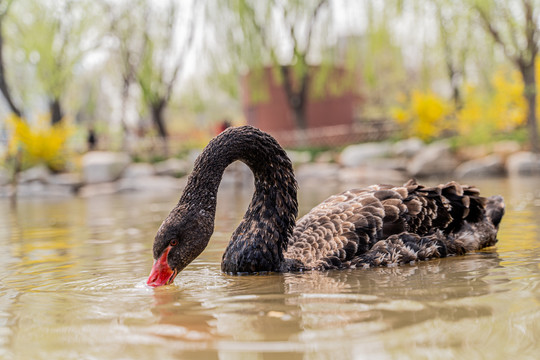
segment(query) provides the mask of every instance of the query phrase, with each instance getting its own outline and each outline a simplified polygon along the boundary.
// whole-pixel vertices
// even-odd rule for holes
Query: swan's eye
[[[170,241],[170,246],[176,246],[178,242],[176,239],[174,239]]]

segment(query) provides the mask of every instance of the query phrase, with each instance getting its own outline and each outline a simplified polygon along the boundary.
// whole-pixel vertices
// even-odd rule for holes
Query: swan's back
[[[504,205],[501,197],[493,197],[488,201],[480,196],[476,188],[460,185],[454,182],[430,188],[419,185],[414,181],[410,181],[403,186],[375,185],[363,189],[351,190],[332,196],[314,208],[298,221],[289,240],[285,256],[287,270],[344,268],[360,266],[395,265],[413,261],[458,254],[492,245],[496,242],[496,236],[499,222],[504,212]]]

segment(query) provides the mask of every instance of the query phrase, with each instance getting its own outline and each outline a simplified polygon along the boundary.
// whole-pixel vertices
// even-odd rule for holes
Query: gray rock
[[[387,143],[364,143],[366,144],[351,145],[345,148],[342,152],[340,156],[340,162],[343,166],[348,167],[354,167],[368,163],[370,160],[383,157],[390,153],[390,145]]]
[[[76,189],[83,185],[83,183],[81,175],[77,173],[62,173],[56,174],[51,175],[48,179],[48,183],[55,185],[68,186]]]
[[[437,142],[427,146],[412,159],[407,166],[407,172],[413,177],[423,177],[447,175],[453,172],[456,167],[459,164],[450,150],[450,145],[445,142]]]
[[[375,170],[392,170],[404,172],[406,171],[407,163],[408,160],[405,158],[384,158],[380,159],[375,159],[370,161],[368,165],[371,168]]]
[[[125,177],[118,181],[118,191],[132,191],[165,192],[169,191],[177,193],[185,186],[185,180],[178,179],[167,176],[147,176],[145,177]]]
[[[505,173],[504,163],[502,157],[498,155],[493,154],[483,158],[467,161],[461,164],[456,168],[455,172],[457,177],[464,178],[473,178],[499,176],[503,176]]]
[[[240,161],[236,161],[228,166],[225,170],[219,187],[236,186],[244,186],[248,185],[253,184],[254,180],[253,174],[251,170],[247,165]]]
[[[98,183],[88,184],[81,187],[79,191],[79,196],[87,198],[87,197],[91,197],[103,195],[110,195],[119,192],[117,183],[113,182],[106,182],[104,183]]]
[[[4,169],[0,168],[0,186],[6,185],[10,183],[10,176],[8,171]]]
[[[500,141],[493,144],[493,150],[492,148],[493,153],[506,157],[521,150],[521,146],[518,142],[510,140],[506,140],[504,141]]]
[[[186,159],[189,164],[193,164],[200,155],[202,153],[202,149],[191,149]]]
[[[302,165],[295,171],[298,182],[315,182],[338,181],[339,179],[340,166],[338,164],[320,163],[311,163]]]
[[[324,152],[320,153],[316,156],[315,162],[320,163],[331,163],[335,161],[335,157],[333,153],[329,151]]]
[[[74,189],[69,186],[60,185],[54,184],[48,184],[38,181],[34,181],[30,182],[27,182],[17,185],[17,197],[30,197],[34,198],[39,197],[70,197],[75,195]]]
[[[18,180],[19,183],[38,182],[47,183],[50,176],[52,172],[44,165],[39,165],[26,170],[19,173]]]
[[[151,164],[147,163],[133,163],[128,166],[125,170],[122,175],[123,178],[132,178],[145,177],[154,176],[155,171],[153,166]]]
[[[305,151],[297,151],[289,150],[288,149],[287,154],[290,159],[292,163],[296,165],[309,163],[311,160],[311,155],[309,152]]]
[[[411,158],[421,151],[425,146],[422,140],[415,138],[409,138],[396,142],[392,147],[392,152],[394,156],[400,157]]]
[[[362,166],[364,167],[350,168],[343,168],[339,173],[339,179],[342,184],[351,184],[346,187],[353,188],[357,188],[377,183],[392,184],[397,185],[403,183],[407,180],[403,172],[401,172],[389,169],[384,170],[382,169],[378,169]]]
[[[11,197],[13,192],[13,187],[10,185],[3,185],[5,186],[0,186],[0,198],[4,198]]]
[[[90,184],[111,182],[117,180],[128,165],[130,164],[131,160],[128,154],[115,152],[93,151],[84,155],[82,161],[83,179],[85,183]]]
[[[191,168],[191,162],[174,158],[171,158],[164,161],[154,164],[155,174],[160,175],[175,176],[175,177],[184,175],[190,172]]]
[[[525,176],[540,175],[540,155],[529,152],[518,152],[511,155],[507,158],[506,167],[509,175],[514,176]]]

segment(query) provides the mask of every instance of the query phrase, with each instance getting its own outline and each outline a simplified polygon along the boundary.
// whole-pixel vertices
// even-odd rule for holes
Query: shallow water
[[[146,288],[145,283],[152,263],[151,246],[156,229],[178,199],[179,194],[127,194],[86,199],[40,200],[22,200],[14,211],[6,200],[0,200],[0,322],[0,359],[137,359],[169,358],[270,359],[332,358],[347,359],[383,358],[537,358],[540,350],[540,178],[475,181],[485,195],[503,194],[507,205],[507,213],[503,221],[497,246],[471,254],[399,267],[259,276],[228,276],[220,273],[220,259],[231,232],[242,216],[251,196],[250,192],[228,187],[220,192],[215,234],[207,250],[177,278],[174,285],[156,289]],[[332,193],[350,187],[336,184],[332,186],[300,188],[301,214]]]

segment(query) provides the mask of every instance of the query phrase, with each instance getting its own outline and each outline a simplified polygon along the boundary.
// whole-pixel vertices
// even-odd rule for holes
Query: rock
[[[189,164],[194,164],[197,158],[201,155],[202,151],[202,149],[194,149],[190,150],[188,155],[186,158]]]
[[[477,145],[473,146],[465,146],[458,149],[458,157],[463,161],[467,161],[471,160],[484,158],[490,154],[490,150],[489,146],[485,145]]]
[[[70,186],[74,188],[80,187],[83,183],[81,175],[77,173],[62,173],[58,174],[54,174],[49,177],[48,182],[49,184],[65,186]]]
[[[148,176],[144,177],[125,177],[119,180],[117,189],[120,191],[140,191],[161,192],[165,192],[169,191],[177,193],[185,186],[185,180],[182,180],[166,176]]]
[[[391,184],[398,185],[404,183],[407,179],[403,172],[401,172],[389,169],[385,170],[366,167],[358,167],[356,168],[343,168],[339,173],[339,179],[341,183],[348,184],[347,187],[352,188],[357,188],[377,183]]]
[[[254,178],[253,174],[251,170],[247,165],[240,161],[236,161],[228,166],[225,170],[219,187],[225,187],[233,185],[236,186],[244,186],[249,185],[254,183]]]
[[[75,195],[83,184],[81,175],[76,173],[61,173],[59,174],[54,174],[49,177],[48,182],[50,185],[65,188],[62,191],[68,192]]]
[[[0,186],[0,198],[4,198],[11,197],[13,192],[13,187],[10,185],[6,185],[4,186]]]
[[[493,146],[493,150],[492,148],[493,153],[501,156],[506,159],[511,154],[519,152],[521,150],[521,146],[518,142],[510,140],[505,140],[507,141],[502,141],[494,143]]]
[[[340,156],[340,162],[343,166],[348,167],[354,167],[365,164],[373,159],[380,158],[386,156],[390,151],[390,145],[387,143],[364,143],[366,144],[351,145],[345,148],[342,152]]]
[[[297,165],[309,163],[312,159],[312,157],[310,153],[306,151],[297,151],[289,150],[288,149],[287,154],[293,164]]]
[[[125,170],[122,175],[123,178],[130,178],[147,177],[154,176],[155,171],[153,166],[151,164],[147,163],[133,163],[128,166]]]
[[[18,180],[19,183],[34,182],[38,182],[47,183],[50,176],[52,172],[44,165],[39,165],[26,170],[19,173]]]
[[[0,186],[6,185],[10,183],[10,178],[9,173],[7,170],[0,168]]]
[[[458,166],[455,171],[457,177],[464,178],[484,177],[503,176],[505,173],[504,163],[502,157],[498,155],[493,154],[480,159],[470,160],[463,163]]]
[[[507,158],[506,167],[509,175],[514,176],[524,175],[527,176],[536,175],[540,175],[540,155],[529,152],[518,152],[511,155]]]
[[[406,172],[407,162],[407,158],[384,158],[380,159],[374,159],[369,162],[369,167],[375,170],[393,170],[397,171]]]
[[[392,152],[394,156],[400,157],[411,158],[421,151],[425,145],[421,139],[415,138],[410,138],[399,141],[392,145]]]
[[[315,162],[320,163],[333,163],[336,159],[335,160],[335,155],[333,152],[329,151],[325,151],[325,152],[320,153],[316,156],[315,161]]]
[[[302,165],[295,171],[298,182],[309,182],[313,181],[317,182],[338,181],[339,177],[340,166],[338,164],[322,163],[311,163]]]
[[[79,196],[84,197],[91,197],[103,195],[109,195],[114,194],[118,192],[118,185],[114,182],[106,182],[102,183],[98,183],[88,184],[80,188],[79,192]]]
[[[419,177],[440,176],[449,174],[457,167],[457,161],[450,150],[450,145],[445,142],[437,142],[427,146],[412,159],[407,166],[407,172],[413,177]]]
[[[17,197],[31,197],[33,198],[38,197],[69,197],[74,196],[75,192],[73,188],[69,186],[60,185],[54,184],[48,184],[38,181],[28,182],[22,183],[17,186]]]
[[[124,153],[99,151],[92,151],[84,155],[82,159],[82,170],[84,182],[88,184],[105,183],[117,180],[128,165],[130,164],[131,160],[128,154]]]
[[[154,164],[155,174],[158,175],[162,175],[178,177],[182,176],[190,172],[191,168],[191,164],[187,161],[174,158],[170,158],[170,159]]]

